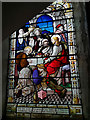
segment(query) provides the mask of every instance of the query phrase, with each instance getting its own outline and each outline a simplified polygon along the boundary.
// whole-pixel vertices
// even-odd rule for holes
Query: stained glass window
[[[48,115],[52,114],[57,115],[62,115],[70,117],[74,115],[81,116],[82,116],[82,108],[80,92],[79,75],[79,68],[78,63],[75,33],[73,12],[74,10],[71,3],[56,2],[56,1],[42,11],[32,19],[27,22],[24,26],[15,32],[10,36],[10,40],[9,63],[8,77],[7,104],[7,116],[12,117],[27,117],[32,118],[32,114],[41,114]]]

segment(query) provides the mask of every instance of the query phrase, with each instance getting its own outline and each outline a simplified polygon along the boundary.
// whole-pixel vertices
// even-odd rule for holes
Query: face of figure
[[[28,47],[24,49],[24,54],[25,52],[27,56],[28,55],[32,52],[32,48],[28,48]]]
[[[48,46],[49,44],[48,39],[44,39],[43,46]]]
[[[60,40],[61,42],[61,37],[58,35],[53,35],[51,38],[52,45],[53,44],[59,45]]]
[[[19,34],[23,34],[24,33],[23,29],[20,29],[19,32]]]
[[[61,32],[65,31],[63,29],[63,26],[61,26],[58,28]]]
[[[32,52],[31,51],[28,47],[26,50],[26,54],[28,55]]]
[[[36,30],[35,33],[36,36],[40,35],[40,31],[38,30]]]

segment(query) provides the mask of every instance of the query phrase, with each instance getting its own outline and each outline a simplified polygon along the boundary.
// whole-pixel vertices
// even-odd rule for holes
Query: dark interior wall
[[[15,31],[20,28],[31,19],[46,7],[51,3],[49,2],[17,2],[19,3],[15,2],[4,2],[6,3],[2,3],[2,32],[3,30],[2,35],[3,40],[9,36]]]
[[[2,56],[3,54],[2,59],[2,115],[5,116],[6,100],[7,86],[8,81],[7,77],[8,65],[8,59],[9,45],[9,41],[8,36],[4,41],[3,39],[2,46]]]
[[[2,27],[0,30],[0,120],[2,117]],[[2,3],[0,1],[0,14],[2,17]],[[0,19],[0,25],[2,25],[2,19]]]
[[[88,90],[88,118],[90,118],[90,2],[86,3],[86,8],[87,22],[87,27],[88,31],[89,35],[88,33],[89,39],[89,43],[88,41],[89,46],[88,53],[88,61],[87,59],[88,65],[88,86],[87,84]]]
[[[88,44],[87,40],[87,36],[85,41],[86,28],[85,23],[86,25],[86,20],[85,20],[86,18],[85,13],[84,9],[85,11],[85,7],[83,3],[77,3],[79,4],[75,4],[75,9],[74,7],[75,13],[74,11],[75,16],[74,14],[75,18],[75,21],[76,35],[77,48],[78,52],[78,58],[80,74],[80,80],[81,86],[82,96],[83,112],[85,117],[89,116],[87,115],[88,111],[87,109],[88,105],[87,107],[88,99],[87,99],[88,97],[88,88],[87,90],[88,80],[87,65],[86,58],[87,60],[88,45],[85,51],[85,49],[87,42]],[[82,15],[83,13],[83,17]],[[78,8],[80,9],[77,9]]]
[[[90,4],[87,3],[83,3],[84,2],[80,3],[73,3],[74,7],[74,11],[75,23],[76,35],[77,51],[78,58],[79,68],[80,80],[81,90],[82,96],[81,94],[82,99],[83,111],[84,117],[88,119],[89,120],[90,118],[90,105],[89,101],[90,99],[89,94],[90,90],[89,77],[90,76],[89,73],[90,69],[89,71],[90,60],[89,57],[90,59],[89,54],[90,49],[89,46],[90,48],[89,33],[89,29],[90,27],[88,23],[89,17],[88,19],[89,12]],[[88,8],[88,9],[85,8],[89,7]],[[86,5],[88,4],[88,6]]]
[[[2,29],[2,35],[3,39],[2,52],[3,56],[2,57],[2,66],[3,70],[2,75],[3,79],[2,79],[3,84],[2,95],[3,100],[2,105],[3,110],[2,112],[4,117],[5,113],[5,109],[6,103],[5,105],[6,99],[6,93],[7,75],[7,69],[8,59],[9,41],[9,36],[16,30],[24,25],[28,20],[32,18],[47,6],[51,3],[4,3],[3,2],[2,9]],[[87,20],[85,8],[85,4],[83,3],[75,3],[73,4],[74,8],[75,23],[76,33],[76,38],[78,49],[79,67],[80,73],[81,87],[82,93],[82,97],[83,109],[85,118],[88,118],[88,120],[90,119],[90,105],[89,101],[90,99],[89,96],[88,98],[90,89],[89,80],[89,59],[89,50],[90,50],[89,46],[89,42],[87,24]],[[38,5],[40,4],[40,6]]]

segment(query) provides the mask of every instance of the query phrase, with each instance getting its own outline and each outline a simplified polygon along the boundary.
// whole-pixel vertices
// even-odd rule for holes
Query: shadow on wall
[[[6,108],[5,110],[6,106],[6,99],[7,85],[8,81],[7,77],[8,73],[7,75],[8,67],[8,60],[9,46],[9,37],[7,38],[6,39],[2,41],[2,116],[5,117],[5,112]],[[1,110],[1,109],[0,108],[0,110]]]

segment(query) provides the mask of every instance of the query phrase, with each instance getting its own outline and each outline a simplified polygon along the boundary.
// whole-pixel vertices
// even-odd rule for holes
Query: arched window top
[[[44,33],[51,32],[52,34],[53,30],[53,21],[52,17],[51,17],[48,15],[41,15],[37,20],[36,22],[38,27],[42,29],[42,33]]]
[[[49,22],[47,21],[52,21],[52,18],[48,15],[44,15],[40,16],[37,20],[37,24],[39,22],[47,22],[45,21]]]

